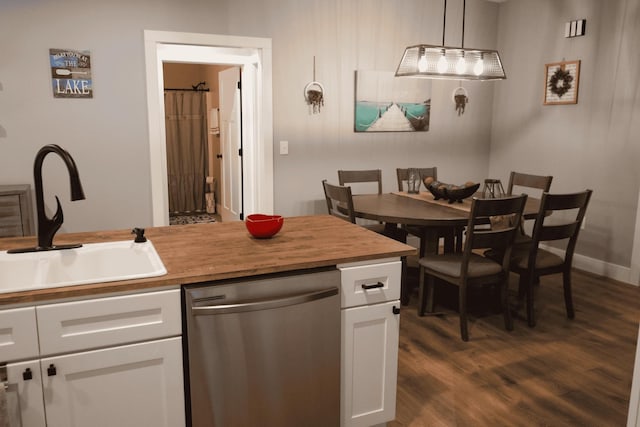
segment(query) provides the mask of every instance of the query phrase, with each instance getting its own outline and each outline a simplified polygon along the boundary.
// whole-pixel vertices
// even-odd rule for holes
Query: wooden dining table
[[[438,253],[440,237],[444,237],[444,252],[460,251],[462,246],[462,231],[468,222],[472,198],[465,199],[460,202],[449,203],[445,200],[435,200],[432,194],[428,192],[421,192],[417,194],[409,194],[404,192],[353,195],[354,211],[356,217],[385,223],[387,230],[385,234],[390,236],[399,234],[392,232],[398,228],[398,224],[405,226],[420,226],[420,256]],[[531,219],[535,218],[539,210],[540,203],[539,199],[528,197],[523,214],[524,219]],[[403,266],[401,300],[403,305],[407,305],[409,300],[409,291],[407,281],[406,260],[403,260]],[[474,197],[481,197],[481,193],[476,193]]]
[[[437,253],[439,245],[439,237],[456,229],[461,230],[468,222],[471,205],[471,197],[458,202],[450,203],[444,199],[437,200],[428,192],[421,192],[417,194],[409,194],[405,192],[397,192],[393,193],[353,195],[355,216],[360,218],[383,222],[390,228],[396,228],[398,224],[409,226],[420,226],[424,233],[422,237],[424,244],[421,255],[428,253]],[[540,199],[528,198],[524,211],[524,218],[529,219],[535,218],[539,209]],[[454,249],[450,247],[445,247],[445,252]],[[475,197],[481,197],[481,193],[476,193]]]

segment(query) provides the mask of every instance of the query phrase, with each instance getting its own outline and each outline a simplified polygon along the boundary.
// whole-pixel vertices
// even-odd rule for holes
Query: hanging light
[[[464,35],[466,0],[463,0],[462,47],[451,47],[445,46],[446,6],[447,0],[444,0],[443,29],[442,46],[421,44],[407,47],[395,75],[399,77],[418,77],[436,79],[471,80],[496,80],[507,79],[504,70],[499,54],[496,50],[482,49],[472,49],[464,47]]]

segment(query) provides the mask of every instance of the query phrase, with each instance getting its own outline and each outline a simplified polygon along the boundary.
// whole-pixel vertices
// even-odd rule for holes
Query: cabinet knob
[[[33,378],[33,374],[30,368],[26,368],[22,375],[24,381],[30,380]]]
[[[56,367],[52,364],[49,364],[51,365],[47,368],[47,372],[48,376],[55,376],[57,373]]]
[[[401,311],[399,307],[395,306],[393,306],[392,310],[393,314],[400,314],[400,310]]]

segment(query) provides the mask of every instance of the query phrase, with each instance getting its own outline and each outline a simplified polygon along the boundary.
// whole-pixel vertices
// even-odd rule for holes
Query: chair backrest
[[[404,191],[404,183],[408,181],[409,168],[396,168],[397,175],[398,189],[400,192]],[[416,168],[419,172],[421,180],[422,182],[425,178],[430,176],[437,180],[437,167],[431,167],[427,168]]]
[[[351,222],[356,224],[351,188],[347,186],[338,186],[330,184],[326,180],[322,180],[328,211],[329,214]],[[342,206],[346,210],[346,214],[338,209],[338,205]]]
[[[379,169],[372,170],[338,170],[338,174],[339,184],[342,186],[353,183],[368,183],[370,182],[377,183],[377,190],[378,194],[382,194],[382,171]]]
[[[529,265],[534,265],[539,244],[546,241],[568,240],[565,252],[565,264],[571,263],[580,228],[593,190],[588,189],[582,192],[567,194],[552,194],[545,192],[542,196],[540,208],[535,221],[532,234],[532,249],[529,254]],[[563,213],[553,217],[553,213],[557,211],[566,211]]]
[[[553,177],[549,176],[535,175],[522,173],[511,171],[507,191],[507,195],[513,195],[513,187],[524,187],[538,189],[542,192],[549,192],[549,191]],[[520,188],[518,192],[522,192]]]
[[[473,198],[470,215],[466,230],[466,237],[463,252],[463,267],[462,274],[466,277],[466,269],[473,250],[478,249],[492,248],[503,255],[502,263],[504,271],[508,271],[512,247],[516,234],[519,229],[521,219],[527,199],[527,194],[515,196],[508,196],[504,198],[487,199]],[[502,227],[487,227],[486,225],[490,218],[495,216],[509,217],[510,221],[504,221]]]

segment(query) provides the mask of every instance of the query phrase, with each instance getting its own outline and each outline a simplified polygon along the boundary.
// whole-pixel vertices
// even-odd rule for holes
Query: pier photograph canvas
[[[412,79],[396,77],[394,71],[382,71],[356,70],[354,128],[355,132],[402,132],[429,131],[429,126],[431,95],[431,81],[427,79]]]

